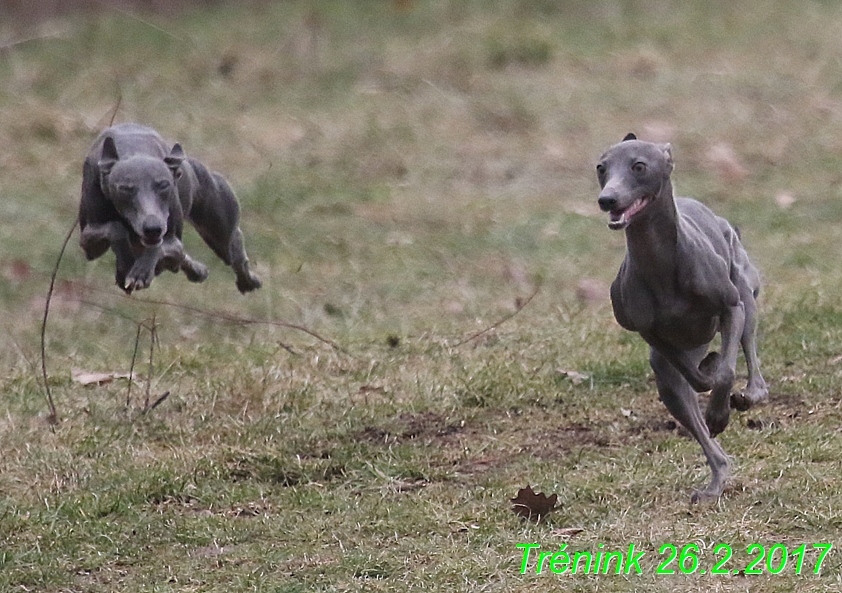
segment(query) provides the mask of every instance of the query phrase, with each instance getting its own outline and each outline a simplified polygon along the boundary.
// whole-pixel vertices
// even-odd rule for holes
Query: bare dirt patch
[[[452,437],[463,432],[466,426],[464,421],[452,421],[441,415],[431,412],[422,412],[420,413],[404,413],[382,426],[368,426],[356,433],[356,437],[367,442],[385,444],[383,445],[400,443],[412,440],[428,444],[441,441],[453,441]]]

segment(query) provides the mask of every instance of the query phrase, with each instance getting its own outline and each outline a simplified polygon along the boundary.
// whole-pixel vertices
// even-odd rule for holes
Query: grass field
[[[260,2],[142,18],[122,11],[50,23],[32,32],[0,27],[0,244],[0,590],[52,592],[534,591],[837,591],[842,579],[842,132],[842,6],[832,2],[726,2],[493,0]],[[643,341],[616,326],[606,292],[624,253],[623,234],[609,231],[596,203],[595,163],[602,151],[628,133],[674,145],[676,190],[700,199],[736,224],[766,283],[761,301],[760,354],[772,395],[770,404],[735,416],[720,441],[734,459],[734,477],[719,503],[689,506],[690,491],[710,479],[699,446],[676,427],[658,400]],[[149,124],[227,177],[241,198],[246,246],[265,287],[244,298],[230,273],[187,228],[185,246],[212,271],[203,285],[167,273],[128,299],[113,285],[113,255],[85,263],[75,232],[60,265],[46,333],[46,367],[60,422],[52,427],[42,382],[39,332],[51,272],[76,214],[83,156],[96,134],[112,120]],[[535,571],[538,552],[557,551],[563,543],[568,551],[643,551],[640,574],[558,574]],[[559,498],[556,511],[538,525],[512,514],[510,499],[525,485]],[[80,373],[127,374],[136,378],[83,386]],[[816,575],[817,544],[834,544]],[[538,544],[523,574],[521,544]],[[685,555],[669,563],[668,543]]]

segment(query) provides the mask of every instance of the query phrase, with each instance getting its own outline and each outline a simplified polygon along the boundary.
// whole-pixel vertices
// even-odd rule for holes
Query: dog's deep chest
[[[714,338],[719,326],[719,317],[716,311],[703,301],[676,296],[673,300],[664,303],[656,308],[652,330],[654,334],[666,341],[682,349],[688,349],[708,343]]]
[[[718,329],[720,312],[710,300],[697,295],[682,293],[678,279],[659,277],[653,279],[637,273],[634,268],[624,265],[612,287],[612,301],[617,319],[625,329],[643,334],[653,334],[680,348],[692,348],[710,341]]]

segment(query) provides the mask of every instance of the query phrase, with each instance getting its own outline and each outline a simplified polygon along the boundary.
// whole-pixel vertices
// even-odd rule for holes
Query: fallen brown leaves
[[[515,498],[510,499],[513,504],[512,511],[516,514],[526,519],[531,519],[539,522],[545,518],[548,514],[554,510],[558,498],[557,494],[553,494],[549,497],[542,493],[535,493],[528,484],[526,487],[519,490]]]

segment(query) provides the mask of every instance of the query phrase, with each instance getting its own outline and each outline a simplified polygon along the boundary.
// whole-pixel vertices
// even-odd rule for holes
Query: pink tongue
[[[613,229],[620,229],[629,224],[629,219],[636,214],[646,205],[646,201],[642,199],[637,199],[632,205],[621,211],[610,212],[610,221],[609,226]]]

